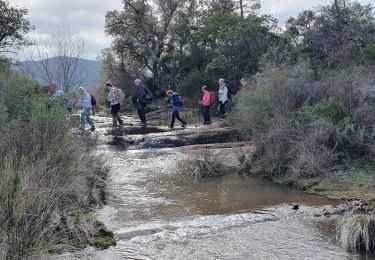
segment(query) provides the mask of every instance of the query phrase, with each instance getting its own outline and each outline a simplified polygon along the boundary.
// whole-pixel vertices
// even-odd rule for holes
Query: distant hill
[[[22,62],[18,65],[11,67],[15,70],[18,71],[27,76],[38,81],[43,85],[48,85],[49,81],[46,75],[45,70],[43,64],[48,66],[49,74],[52,81],[56,81],[60,87],[62,84],[62,76],[61,63],[69,64],[74,59],[66,57],[64,58],[62,63],[57,56],[52,58],[47,59],[40,61],[26,61]],[[95,89],[99,82],[101,65],[98,61],[84,59],[80,59],[77,64],[75,71],[72,75],[73,80],[71,82],[70,91],[73,91],[80,86],[83,86],[88,89]]]

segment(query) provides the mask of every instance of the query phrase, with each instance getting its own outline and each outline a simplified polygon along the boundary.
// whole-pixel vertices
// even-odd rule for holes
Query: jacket
[[[220,102],[224,102],[228,101],[228,89],[226,85],[224,83],[221,87],[220,85],[219,92],[219,100]]]
[[[91,95],[87,92],[86,91],[81,95],[80,106],[81,106],[85,109],[89,109],[88,108],[92,109],[91,99]]]
[[[205,106],[210,106],[211,102],[211,93],[209,91],[205,91],[202,101],[202,104]]]
[[[120,103],[119,91],[116,87],[112,87],[108,94],[107,99],[108,103],[109,101],[111,106],[116,105]]]

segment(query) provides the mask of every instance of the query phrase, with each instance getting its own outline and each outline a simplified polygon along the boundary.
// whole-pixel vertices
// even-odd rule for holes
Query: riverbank
[[[337,199],[346,200],[358,200],[371,205],[375,207],[375,175],[374,166],[360,167],[356,168],[354,165],[352,169],[332,174],[328,176],[312,177],[309,178],[297,176],[292,174],[285,174],[272,177],[272,180],[278,183],[288,185],[292,187],[300,189],[310,193],[322,195]]]

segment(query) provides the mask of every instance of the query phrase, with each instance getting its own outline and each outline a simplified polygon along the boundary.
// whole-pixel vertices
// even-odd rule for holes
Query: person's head
[[[247,84],[247,80],[244,78],[243,77],[240,81],[242,86],[243,86]]]
[[[48,96],[52,96],[56,91],[58,87],[56,82],[54,80],[51,84],[45,87],[45,92],[46,92]]]
[[[143,82],[139,79],[137,79],[134,81],[134,85],[137,87],[139,87],[142,83]]]
[[[84,94],[85,90],[83,87],[79,87],[78,90],[79,94],[82,94],[80,95]]]
[[[172,96],[174,92],[172,90],[168,90],[167,92],[166,90],[166,94],[169,98],[170,97]]]
[[[111,82],[109,81],[108,80],[105,84],[105,88],[108,90],[110,90],[112,87],[113,86]]]
[[[202,88],[202,92],[204,92],[208,91],[207,88],[207,86],[205,84]]]
[[[225,82],[225,80],[221,78],[220,80],[219,78],[219,83],[221,87]]]

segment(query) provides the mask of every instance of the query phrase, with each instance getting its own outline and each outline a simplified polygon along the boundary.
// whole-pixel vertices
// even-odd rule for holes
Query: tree
[[[37,73],[43,77],[45,83],[50,84],[55,81],[60,88],[66,92],[72,91],[77,87],[84,82],[88,75],[85,73],[79,70],[79,68],[86,54],[86,45],[83,37],[78,34],[74,34],[68,29],[66,30],[60,30],[56,33],[51,33],[51,38],[46,41],[36,40],[36,46],[29,50],[29,58],[33,65],[33,68],[28,67],[23,72],[28,76],[33,77],[36,69]]]
[[[11,48],[18,48],[24,45],[32,44],[25,36],[32,28],[30,22],[24,17],[28,14],[26,9],[11,7],[7,1],[0,0],[0,53],[9,52],[11,51]]]
[[[140,66],[142,71],[151,71],[154,85],[159,86],[164,84],[165,75],[172,73],[175,78],[179,71],[181,55],[188,41],[187,39],[191,33],[196,22],[194,14],[197,8],[195,0],[186,1],[178,0],[158,0],[151,3],[144,0],[124,0],[124,11],[112,11],[107,13],[106,18],[106,32],[115,38],[114,43],[114,50],[119,56],[128,55],[131,60],[135,60]],[[173,62],[169,65],[170,55],[174,56]]]
[[[232,13],[224,13],[218,12],[207,19],[195,35],[191,44],[191,48],[193,55],[200,56],[205,64],[205,70],[208,74],[209,78],[215,78],[224,77],[228,79],[238,79],[242,77],[244,73],[249,74],[253,74],[257,72],[259,59],[267,50],[268,48],[279,40],[278,36],[272,33],[273,21],[269,16],[263,16],[249,15],[246,19]]]
[[[374,10],[371,5],[362,5],[356,2],[351,2],[347,0],[335,0],[330,5],[321,7],[318,14],[311,10],[302,12],[297,18],[290,18],[287,23],[287,35],[297,48],[300,54],[307,56],[312,62],[315,68],[319,67],[328,68],[342,65],[346,66],[347,62],[351,63],[359,57],[360,51],[375,42],[375,27]]]

